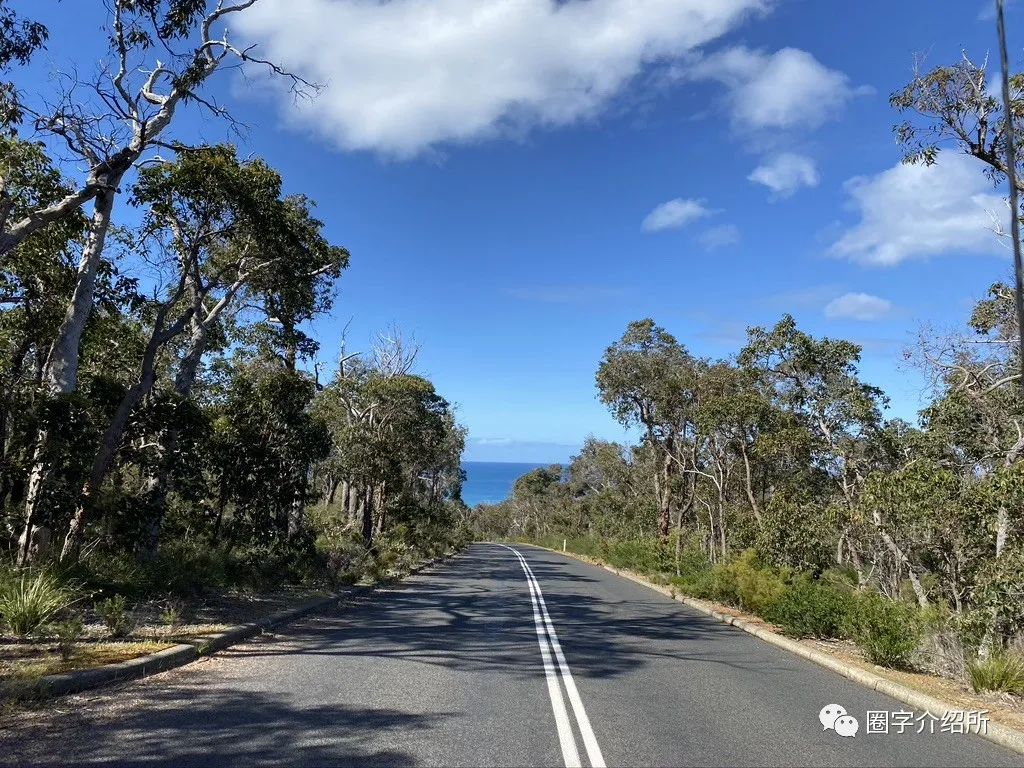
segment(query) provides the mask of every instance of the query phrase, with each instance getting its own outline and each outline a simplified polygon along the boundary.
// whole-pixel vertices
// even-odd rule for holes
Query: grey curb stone
[[[766,642],[824,667],[852,681],[940,718],[948,711],[960,709],[951,704],[842,661],[828,654],[761,627],[755,627],[740,619],[722,614],[700,600],[674,594],[669,588],[655,584],[633,572],[602,565],[604,569],[683,603],[723,623],[736,627]],[[980,733],[981,737],[1020,754],[1024,754],[1024,732],[1004,725],[990,722],[986,733]],[[543,547],[538,547],[591,564],[574,554]]]

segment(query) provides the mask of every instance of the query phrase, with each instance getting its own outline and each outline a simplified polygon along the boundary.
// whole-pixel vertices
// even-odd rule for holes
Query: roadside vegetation
[[[967,329],[946,335],[922,328],[918,345],[904,353],[905,365],[923,371],[932,389],[917,425],[884,417],[886,395],[860,377],[860,345],[845,340],[812,337],[786,315],[773,327],[748,329],[746,344],[727,360],[702,359],[649,318],[632,323],[601,359],[596,378],[599,397],[621,423],[643,435],[637,446],[590,439],[569,465],[536,470],[519,479],[508,502],[475,510],[475,523],[482,536],[533,541],[653,575],[687,595],[717,601],[763,617],[794,637],[852,640],[875,664],[923,669],[959,679],[975,689],[1020,695],[1024,648],[1024,407],[1021,392],[1018,332],[1012,287],[998,281],[974,308]],[[983,70],[967,59],[920,75],[890,100],[904,120],[895,131],[909,163],[932,163],[940,151],[967,153],[985,164],[995,183],[1006,184],[1004,114]],[[1019,99],[1021,78],[1013,79]]]
[[[337,303],[337,286],[350,254],[331,239],[310,200],[242,145],[187,143],[181,115],[201,113],[240,141],[245,130],[207,90],[223,69],[259,70],[300,96],[315,96],[316,85],[232,45],[225,33],[232,14],[249,5],[185,0],[117,0],[96,6],[96,25],[105,24],[109,45],[102,67],[49,78],[49,93],[28,93],[18,76],[47,45],[47,29],[0,0],[0,306],[0,678],[27,657],[40,669],[118,656],[104,644],[121,642],[127,654],[153,643],[157,613],[172,630],[189,614],[228,621],[257,595],[299,595],[365,579],[387,578],[465,543],[460,461],[465,437],[450,405],[414,367],[417,348],[396,329],[363,350],[319,349],[314,329]],[[323,356],[338,361],[332,371],[319,367]]]

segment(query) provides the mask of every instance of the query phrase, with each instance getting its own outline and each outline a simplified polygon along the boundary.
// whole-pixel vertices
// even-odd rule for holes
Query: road
[[[333,614],[302,620],[261,641],[233,648],[208,660],[112,690],[60,700],[52,710],[0,724],[0,764],[264,765],[434,765],[455,766],[904,765],[948,766],[1024,765],[1024,759],[976,736],[941,733],[866,734],[865,712],[906,710],[902,705],[614,574],[538,548],[476,544],[459,556]],[[845,739],[819,724],[818,712],[829,703],[839,703],[862,724],[858,735]]]

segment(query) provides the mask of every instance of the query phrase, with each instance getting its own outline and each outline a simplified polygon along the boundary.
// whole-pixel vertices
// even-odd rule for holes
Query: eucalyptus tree
[[[910,83],[890,96],[890,104],[907,119],[893,127],[897,141],[904,148],[904,162],[933,165],[944,147],[972,156],[985,164],[994,182],[1001,182],[1006,180],[1006,130],[1005,109],[997,94],[991,92],[987,60],[977,63],[964,54],[961,60],[950,65],[936,67],[927,72],[916,71]],[[1011,78],[1012,101],[1015,111],[1021,108],[1024,76],[1017,75]],[[1018,144],[1024,137],[1024,128],[1018,120],[1014,128]],[[1022,178],[1018,170],[1018,187],[1024,189]]]
[[[333,439],[329,455],[316,469],[327,478],[327,500],[332,502],[339,486],[347,528],[360,534],[366,547],[372,547],[376,537],[387,529],[389,512],[410,505],[427,515],[444,502],[460,504],[462,477],[460,459],[465,443],[465,430],[457,422],[451,405],[437,393],[431,381],[412,372],[418,348],[405,340],[400,332],[380,336],[373,350],[365,355],[341,353],[338,371],[331,382],[318,396],[313,409],[327,425]]]
[[[863,449],[865,442],[882,427],[881,410],[887,401],[881,390],[861,381],[857,367],[860,357],[860,346],[844,340],[816,339],[798,329],[793,318],[787,315],[771,329],[753,328],[748,333],[748,343],[739,356],[740,364],[758,372],[768,393],[780,408],[793,416],[808,437],[810,469],[829,479],[840,493],[848,518],[861,490],[867,469]],[[912,579],[918,578],[890,537],[878,526],[881,535],[886,544],[910,570]],[[851,558],[859,569],[857,552],[850,542],[846,542]]]
[[[27,64],[35,52],[44,47],[48,37],[48,29],[39,22],[19,16],[9,5],[8,0],[0,0],[0,76],[6,75],[15,64]],[[16,87],[12,82],[0,81],[0,131],[13,133],[23,117]],[[7,216],[4,212],[7,201],[5,185],[0,184],[0,232],[5,224]]]
[[[107,6],[109,46],[96,77],[87,83],[58,79],[58,94],[40,99],[38,105],[23,103],[19,107],[33,122],[36,134],[59,145],[70,166],[84,168],[84,175],[58,199],[37,204],[16,217],[6,216],[0,223],[0,259],[5,258],[29,236],[80,212],[84,205],[92,205],[74,285],[61,323],[46,356],[42,385],[46,396],[66,396],[77,389],[81,341],[94,301],[97,281],[116,200],[127,174],[153,150],[168,143],[168,132],[180,107],[189,102],[207,106],[219,117],[228,113],[202,96],[202,88],[208,79],[228,62],[260,64],[286,76],[282,68],[257,58],[250,48],[240,49],[230,42],[223,29],[228,17],[253,5],[258,0],[242,0],[231,5],[219,0],[212,4],[203,0],[115,0]],[[38,506],[46,479],[49,431],[39,431],[28,483],[26,517]],[[6,193],[17,194],[17,178],[3,178],[0,185]],[[295,88],[305,85],[299,77],[288,76]],[[83,92],[90,92],[93,98],[83,98]]]
[[[598,369],[596,379],[600,399],[624,427],[638,426],[643,429],[647,443],[656,454],[656,468],[652,476],[658,508],[658,531],[663,540],[668,538],[684,475],[692,462],[693,419],[699,399],[698,380],[705,363],[692,357],[674,337],[649,319],[630,323],[622,338],[607,349]]]
[[[328,290],[347,262],[348,252],[328,244],[320,232],[322,224],[310,216],[305,198],[281,198],[281,177],[260,160],[239,162],[232,147],[209,147],[182,151],[177,161],[154,164],[142,169],[132,202],[146,208],[144,234],[164,271],[162,295],[151,301],[148,311],[152,318],[137,377],[124,395],[103,436],[69,530],[62,557],[74,557],[94,497],[110,469],[130,418],[155,384],[159,359],[169,344],[192,328],[174,383],[175,394],[180,398],[188,397],[210,328],[235,301],[251,295],[256,302],[288,295],[296,309],[309,316],[324,309],[294,298]],[[155,502],[146,549],[151,555],[157,547],[168,473],[157,471],[148,488],[151,503]],[[177,431],[170,424],[155,445],[165,457],[174,451]]]
[[[316,394],[316,383],[307,372],[290,370],[278,360],[259,355],[239,353],[218,370],[222,377],[210,409],[213,431],[210,459],[216,492],[211,537],[216,542],[226,535],[231,546],[241,542],[272,546],[285,544],[295,539],[292,512],[295,497],[304,497],[305,488],[297,484],[296,466],[304,466],[324,459],[330,450],[331,436],[327,426],[310,406]]]
[[[1018,332],[1012,287],[997,282],[990,289],[987,297],[976,304],[970,317],[968,333],[939,335],[923,331],[917,350],[921,364],[931,377],[933,400],[921,414],[934,443],[941,447],[941,459],[965,477],[983,477],[1009,472],[1020,463],[1024,450],[1024,406],[1017,383],[1019,364]],[[994,549],[996,557],[1001,556],[1011,541],[1015,521],[1021,518],[1007,504],[999,508],[995,526]]]

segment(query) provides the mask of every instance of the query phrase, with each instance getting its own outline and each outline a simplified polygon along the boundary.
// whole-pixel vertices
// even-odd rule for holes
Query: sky
[[[651,316],[697,355],[724,358],[739,351],[749,326],[773,324],[787,312],[809,333],[851,339],[863,346],[862,375],[890,395],[888,415],[914,420],[927,395],[922,377],[902,361],[922,329],[958,328],[992,282],[1008,277],[1012,259],[992,223],[1006,217],[1003,190],[993,187],[974,160],[945,151],[933,168],[901,165],[888,95],[910,81],[916,59],[925,68],[953,63],[963,54],[997,62],[992,4],[979,0],[421,0],[261,0],[231,22],[230,39],[259,45],[260,54],[324,86],[315,98],[298,101],[256,72],[220,72],[209,91],[246,125],[244,150],[280,169],[288,190],[313,197],[330,238],[353,253],[331,314],[313,328],[325,366],[336,359],[345,326],[349,351],[368,348],[375,334],[395,326],[420,343],[419,368],[453,404],[469,433],[466,460],[549,462],[568,460],[588,435],[617,440],[629,438],[598,401],[593,377],[602,355],[632,321]],[[45,89],[52,70],[94,70],[103,47],[99,4],[82,0],[14,0],[13,7],[50,25],[50,47],[23,77],[26,90]],[[230,137],[225,125],[192,107],[176,126],[181,135],[220,141]],[[1008,15],[1012,67],[1024,67],[1024,13],[1012,6]]]

